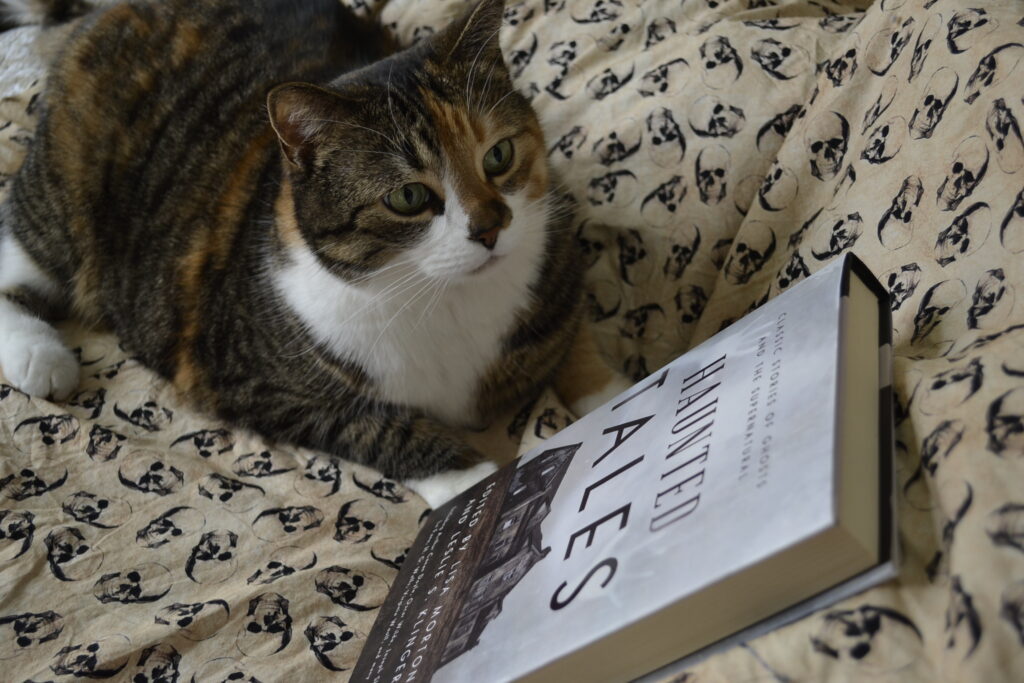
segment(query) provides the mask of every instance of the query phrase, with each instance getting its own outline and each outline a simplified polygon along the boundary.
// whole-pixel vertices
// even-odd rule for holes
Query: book
[[[895,576],[897,563],[892,453],[891,320],[887,293],[860,261],[848,254],[768,302],[430,514],[409,553],[367,639],[351,679],[373,683],[477,681],[625,681],[659,669],[662,674]]]

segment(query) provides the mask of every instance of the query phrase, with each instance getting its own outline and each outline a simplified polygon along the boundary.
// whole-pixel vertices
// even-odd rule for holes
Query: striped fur
[[[480,459],[457,435],[450,423],[477,424],[529,397],[551,380],[577,329],[581,311],[579,266],[564,201],[551,196],[542,135],[532,108],[512,87],[496,41],[503,8],[501,0],[485,0],[452,26],[407,50],[396,52],[384,31],[356,17],[336,0],[168,0],[158,3],[130,2],[84,16],[52,69],[36,139],[3,207],[0,251],[11,238],[59,292],[33,291],[30,282],[3,282],[4,306],[22,316],[49,316],[65,303],[79,317],[114,329],[127,347],[197,404],[238,426],[278,439],[375,466],[391,477],[423,477]],[[385,305],[383,291],[403,267],[415,273],[420,286],[399,293],[410,302],[396,317],[446,309],[462,330],[435,326],[429,340],[423,324],[381,325],[400,363],[375,362],[353,326],[366,318],[334,309],[366,297],[370,307]],[[441,358],[452,343],[480,360],[462,383],[467,394],[452,408],[452,385],[443,373],[426,389],[408,386],[418,357]],[[382,197],[408,182],[422,182],[435,192],[427,211],[410,219],[389,210]],[[516,145],[511,169],[493,179],[481,172],[480,160],[491,146],[506,136]],[[480,330],[465,315],[469,292],[480,310],[505,309]],[[494,251],[484,250],[474,235],[499,230]],[[293,296],[288,277],[296,277],[310,292]],[[316,289],[313,271],[328,284]]]

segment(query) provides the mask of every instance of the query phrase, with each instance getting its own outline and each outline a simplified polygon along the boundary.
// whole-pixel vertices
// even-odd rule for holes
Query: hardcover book
[[[887,293],[860,261],[848,254],[764,305],[546,441],[542,445],[431,513],[408,555],[353,671],[353,680],[387,683],[422,681],[624,681],[666,666],[660,673],[801,616],[895,575],[891,394],[891,324]]]

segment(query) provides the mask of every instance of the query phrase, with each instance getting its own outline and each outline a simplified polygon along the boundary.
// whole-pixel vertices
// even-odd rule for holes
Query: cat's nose
[[[489,250],[492,250],[495,246],[498,238],[498,234],[501,230],[501,226],[497,226],[485,232],[478,232],[470,235],[470,239],[479,243]]]
[[[481,202],[470,214],[470,230],[469,239],[479,243],[489,250],[493,249],[497,241],[499,232],[510,224],[511,212],[505,204],[499,201],[491,201],[489,202]]]

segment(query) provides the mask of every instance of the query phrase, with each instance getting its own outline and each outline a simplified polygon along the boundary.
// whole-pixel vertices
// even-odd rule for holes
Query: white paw
[[[75,356],[58,338],[55,329],[20,332],[8,333],[0,342],[0,367],[9,383],[29,395],[41,398],[51,397],[58,401],[65,400],[78,385],[80,366]]]
[[[444,472],[421,479],[410,479],[403,482],[405,486],[411,489],[421,496],[431,508],[436,509],[460,493],[497,471],[498,467],[493,462],[485,461],[464,470],[453,470]]]
[[[570,408],[577,417],[581,417],[604,405],[611,400],[634,386],[633,382],[623,376],[616,374],[614,378],[610,381],[599,391],[582,397],[575,401]]]

